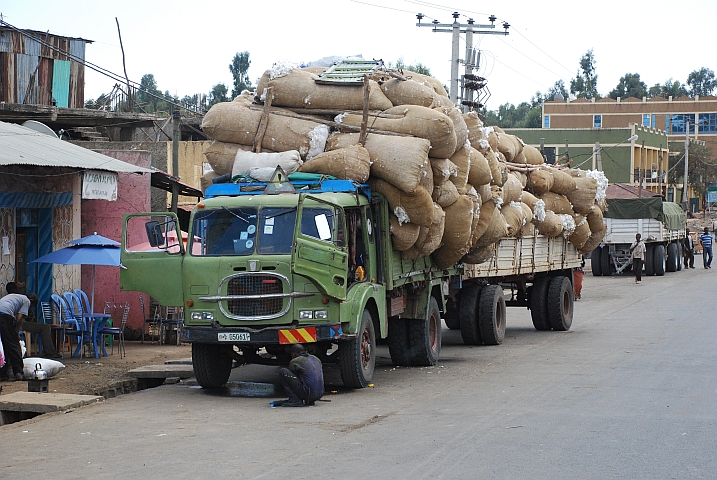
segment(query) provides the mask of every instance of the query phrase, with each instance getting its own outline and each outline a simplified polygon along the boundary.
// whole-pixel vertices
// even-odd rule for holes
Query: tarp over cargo
[[[686,215],[681,206],[676,203],[663,201],[661,197],[646,197],[644,198],[616,199],[607,199],[608,208],[603,214],[605,218],[626,219],[632,219],[649,218],[656,219],[662,222],[668,230],[677,230],[686,228]]]

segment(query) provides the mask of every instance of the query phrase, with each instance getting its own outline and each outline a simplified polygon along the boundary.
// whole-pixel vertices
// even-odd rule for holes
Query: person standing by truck
[[[638,233],[635,240],[630,247],[631,256],[633,263],[633,268],[635,275],[635,283],[638,284],[641,282],[641,278],[644,260],[645,260],[645,250],[646,250],[644,242],[642,242],[640,233]]]
[[[694,242],[691,236],[689,228],[686,228],[686,235],[683,241],[683,248],[684,268],[694,268]]]
[[[700,235],[700,241],[702,245],[703,249],[703,264],[705,269],[711,268],[711,263],[713,258],[712,249],[712,236],[709,232],[708,227],[704,227],[704,233]]]

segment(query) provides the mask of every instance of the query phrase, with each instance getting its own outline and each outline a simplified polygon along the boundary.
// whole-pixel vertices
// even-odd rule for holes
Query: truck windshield
[[[256,252],[260,254],[291,254],[296,221],[296,207],[267,207],[258,212],[256,208],[231,208],[223,207],[222,209],[210,210],[195,213],[192,240],[193,244],[190,250],[194,256],[250,255]],[[334,211],[330,207],[304,208],[301,226],[301,233],[324,241],[333,242],[335,236],[334,221]]]

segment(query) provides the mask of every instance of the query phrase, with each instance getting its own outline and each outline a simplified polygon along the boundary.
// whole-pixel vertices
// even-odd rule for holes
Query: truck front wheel
[[[497,345],[501,344],[505,336],[506,322],[506,306],[502,286],[498,285],[488,285],[482,289],[479,302],[478,317],[481,335],[486,345]]]
[[[566,331],[570,329],[572,323],[574,299],[573,287],[569,279],[564,276],[559,276],[551,279],[548,291],[548,316],[551,327],[556,331]]]
[[[194,343],[192,346],[192,354],[193,368],[198,384],[204,388],[219,388],[226,384],[231,372],[232,360],[231,351],[232,345],[222,345]]]
[[[408,328],[410,347],[413,354],[413,364],[419,366],[432,366],[437,363],[441,348],[442,329],[440,311],[436,299],[431,296],[428,314],[426,319],[412,319],[408,320]]]
[[[375,369],[376,351],[376,344],[374,327],[371,314],[368,310],[364,310],[357,336],[349,340],[339,342],[339,364],[342,380],[345,386],[351,388],[365,388],[371,380]]]

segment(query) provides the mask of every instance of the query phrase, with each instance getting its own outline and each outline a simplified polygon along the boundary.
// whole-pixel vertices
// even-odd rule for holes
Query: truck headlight
[[[191,315],[191,319],[193,320],[197,320],[197,321],[202,319],[202,312],[192,312]]]
[[[191,313],[191,319],[194,320],[198,321],[202,320],[206,321],[210,321],[214,320],[214,316],[213,312],[196,312],[196,311]]]
[[[327,319],[328,317],[328,311],[326,310],[320,310],[315,312],[315,318],[318,319]]]
[[[304,310],[299,312],[299,318],[302,319],[312,319],[313,317],[313,311],[309,310]]]

